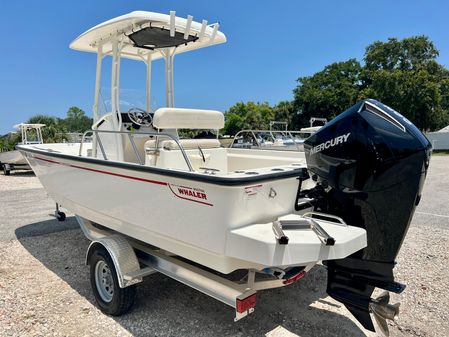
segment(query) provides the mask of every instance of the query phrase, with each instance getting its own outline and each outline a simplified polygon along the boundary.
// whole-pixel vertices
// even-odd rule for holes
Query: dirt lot
[[[55,206],[38,181],[32,174],[15,172],[10,177],[0,176],[0,336],[243,336],[375,336],[363,330],[342,305],[328,297],[325,292],[326,270],[319,265],[304,279],[288,287],[260,292],[255,313],[234,324],[232,309],[217,301],[159,274],[150,275],[139,285],[137,302],[131,313],[118,318],[107,317],[96,308],[90,288],[88,268],[84,264],[85,252],[89,243],[78,228],[73,215],[69,214],[66,222],[60,223],[50,216]],[[403,294],[392,298],[402,302],[400,320],[396,323],[390,323],[391,336],[449,336],[449,260],[449,174],[449,156],[434,156],[422,199],[400,254],[396,271],[397,280],[408,285]]]

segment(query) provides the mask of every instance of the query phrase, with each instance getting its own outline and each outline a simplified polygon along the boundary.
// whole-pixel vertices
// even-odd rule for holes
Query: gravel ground
[[[83,236],[71,214],[63,224],[48,215],[54,211],[54,204],[33,174],[14,172],[10,177],[0,176],[0,336],[265,336],[276,337],[295,336],[376,336],[363,329],[343,306],[325,294],[326,270],[319,264],[302,280],[288,287],[260,292],[255,313],[234,324],[232,309],[219,302],[162,275],[156,274],[149,276],[139,285],[136,304],[130,313],[121,317],[110,317],[103,314],[96,308],[90,286],[88,269],[84,264],[85,252],[89,243]],[[446,172],[449,167],[449,157],[433,157],[423,196],[399,256],[396,271],[397,280],[408,285],[402,295],[392,295],[392,302],[401,301],[401,314],[398,323],[390,323],[390,336],[449,336],[449,273],[448,269],[449,219],[449,178]]]

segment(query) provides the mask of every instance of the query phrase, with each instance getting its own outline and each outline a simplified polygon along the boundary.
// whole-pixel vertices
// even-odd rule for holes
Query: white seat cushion
[[[221,112],[213,110],[186,109],[178,108],[160,108],[155,111],[153,119],[153,126],[159,129],[220,129],[224,127],[224,116]]]

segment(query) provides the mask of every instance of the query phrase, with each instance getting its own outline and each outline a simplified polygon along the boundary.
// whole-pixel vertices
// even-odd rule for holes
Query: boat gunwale
[[[219,176],[198,174],[198,172],[186,172],[170,169],[154,167],[132,163],[114,161],[75,155],[70,155],[46,151],[42,149],[32,149],[24,146],[27,145],[18,145],[17,148],[20,152],[25,153],[32,152],[30,153],[39,154],[54,158],[58,158],[91,164],[111,167],[140,172],[149,173],[165,176],[196,181],[223,186],[242,186],[255,183],[299,177],[304,175],[305,167],[296,167],[291,170],[285,171],[278,171],[265,173],[258,175],[253,175],[246,177]]]

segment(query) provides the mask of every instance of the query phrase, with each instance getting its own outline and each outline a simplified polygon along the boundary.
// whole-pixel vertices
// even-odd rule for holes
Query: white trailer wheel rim
[[[102,300],[107,303],[111,302],[114,294],[114,286],[112,274],[110,269],[108,265],[105,261],[98,261],[95,267],[95,281],[97,290]]]

